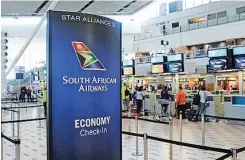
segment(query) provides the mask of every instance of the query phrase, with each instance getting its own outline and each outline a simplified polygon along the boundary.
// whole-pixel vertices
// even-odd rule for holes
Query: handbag
[[[205,103],[204,104],[206,108],[210,106],[209,101],[208,103],[207,98],[206,91],[204,91]]]

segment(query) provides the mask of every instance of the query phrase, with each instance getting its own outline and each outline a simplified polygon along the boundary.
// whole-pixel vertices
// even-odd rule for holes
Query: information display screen
[[[227,69],[227,61],[224,57],[223,59],[211,59],[209,62],[209,70],[222,70]]]
[[[163,63],[164,62],[164,58],[161,56],[157,57],[153,57],[151,58],[151,62],[152,64],[157,63]]]
[[[181,61],[182,59],[182,54],[177,54],[175,55],[169,55],[167,56],[167,60],[168,62],[173,61]]]
[[[218,49],[216,50],[212,50],[208,51],[208,57],[226,57],[227,55],[227,49]]]
[[[233,48],[233,54],[236,55],[245,55],[245,47],[237,47]]]
[[[133,60],[126,60],[124,61],[123,62],[123,66],[133,66]]]
[[[167,66],[167,72],[173,73],[174,72],[183,72],[183,63],[181,62],[171,62],[173,63],[168,63]]]
[[[152,73],[163,73],[164,72],[164,68],[163,64],[159,64],[157,65],[152,65]]]
[[[244,69],[245,67],[245,57],[236,57],[235,60],[235,68],[238,69]]]
[[[133,69],[133,67],[125,67],[127,68],[123,68],[123,74],[126,75],[133,75],[134,74]]]

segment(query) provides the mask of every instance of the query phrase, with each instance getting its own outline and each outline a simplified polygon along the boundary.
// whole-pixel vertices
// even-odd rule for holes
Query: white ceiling
[[[153,1],[151,0],[132,0],[120,1],[116,0],[106,1],[96,0],[88,1],[84,1],[80,0],[82,1],[60,1],[57,5],[54,10],[64,11],[68,11],[77,12],[83,8],[86,8],[81,12],[87,13],[91,13],[101,15],[129,15],[134,13],[147,5]],[[36,15],[35,13],[36,11],[38,15],[42,15],[47,9],[51,3],[51,1],[18,1],[2,0],[1,3],[1,15],[4,16],[25,16]],[[39,8],[40,10],[37,9]]]

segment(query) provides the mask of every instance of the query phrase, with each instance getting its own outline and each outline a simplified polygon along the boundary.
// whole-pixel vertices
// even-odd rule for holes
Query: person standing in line
[[[23,86],[21,88],[21,98],[22,102],[25,102],[26,88],[27,87]]]
[[[30,87],[27,89],[27,97],[29,103],[31,100],[31,93],[32,91]]]
[[[179,119],[179,116],[181,110],[182,112],[182,118],[185,119],[186,103],[186,93],[184,92],[182,87],[180,85],[178,93],[177,92],[176,97],[177,113],[177,119]]]
[[[198,93],[194,96],[192,104],[195,112],[194,113],[192,120],[192,121],[196,122],[194,121],[198,121],[198,118],[200,110],[200,97],[199,93],[201,91],[198,91]],[[192,115],[187,115],[190,116]]]
[[[199,91],[200,99],[200,114],[205,114],[206,112],[206,108],[208,107],[207,104],[208,106],[207,100],[207,96],[211,94],[210,92],[206,91],[206,87],[204,86],[202,86],[200,92]]]
[[[143,86],[140,86],[136,92],[136,93],[135,97],[136,95],[137,107],[137,113],[140,114],[142,108],[144,97]]]
[[[43,94],[42,101],[44,108],[44,114],[46,118],[47,116],[47,93],[46,86],[44,86],[43,92],[42,96]]]
[[[161,104],[162,108],[162,111],[164,107],[164,114],[167,114],[168,106],[169,106],[169,102],[171,94],[170,92],[169,94],[168,86],[165,86],[161,92],[161,99],[164,101],[162,103],[164,104]]]
[[[129,101],[131,93],[130,92],[126,84],[124,82],[123,88],[122,86],[121,93],[123,102],[124,108],[127,112],[128,111]]]

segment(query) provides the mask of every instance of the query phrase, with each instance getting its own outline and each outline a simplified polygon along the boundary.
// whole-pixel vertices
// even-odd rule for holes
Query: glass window
[[[179,22],[174,22],[176,23],[172,23],[172,28],[175,28],[179,27]]]
[[[207,17],[208,20],[211,20],[216,19],[217,15],[216,13],[214,14],[209,14]]]
[[[227,16],[227,12],[225,11],[221,11],[223,12],[218,12],[217,14],[217,18],[222,18]]]
[[[237,14],[245,13],[245,6],[237,8],[236,9]]]

